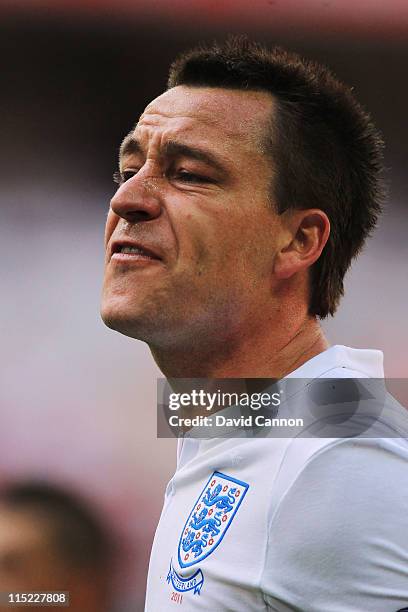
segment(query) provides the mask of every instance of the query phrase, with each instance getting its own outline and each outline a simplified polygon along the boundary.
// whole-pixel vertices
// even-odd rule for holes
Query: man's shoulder
[[[356,378],[365,377],[382,378],[384,375],[383,363],[384,359],[382,351],[374,349],[359,349],[350,347],[343,345],[333,345],[315,356],[306,362],[294,371],[289,374],[286,378],[312,378],[323,377]]]
[[[306,511],[308,507],[320,508],[323,518],[325,514],[325,499],[336,500],[341,506],[345,500],[346,491],[354,501],[362,495],[380,495],[384,509],[398,498],[408,489],[408,441],[403,438],[342,438],[326,439],[294,439],[288,442],[279,473],[273,485],[269,518],[271,523],[282,509],[292,503]],[[388,482],[382,490],[381,483],[384,479]]]
[[[303,461],[298,462],[298,469],[296,477],[293,481],[301,479],[309,475],[315,479],[319,476],[332,478],[336,475],[337,481],[347,479],[349,483],[355,482],[362,478],[369,481],[374,471],[373,479],[377,479],[380,473],[396,463],[400,464],[403,469],[403,476],[408,478],[407,464],[408,460],[408,441],[404,438],[335,438],[337,439],[307,440],[305,446]],[[299,447],[302,440],[296,440],[288,447],[287,458],[291,454],[299,456]],[[375,465],[378,470],[374,470]]]
[[[408,531],[405,526],[408,513],[408,443],[402,439],[349,439],[331,441],[314,450],[282,493],[269,517],[268,530],[269,540],[262,579],[263,589],[270,604],[280,601],[296,604],[304,610],[334,610],[334,602],[342,603],[344,609],[360,609],[385,610],[377,596],[395,598],[395,610],[408,600]]]

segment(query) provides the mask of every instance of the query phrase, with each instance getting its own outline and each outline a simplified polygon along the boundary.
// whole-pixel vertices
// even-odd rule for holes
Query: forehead
[[[189,135],[193,133],[207,139],[217,139],[224,142],[239,142],[241,146],[260,149],[267,133],[273,107],[273,100],[271,95],[265,92],[234,90],[218,88],[177,86],[167,91],[151,102],[146,108],[140,118],[135,130],[137,132],[147,128],[168,132],[170,137],[173,133]]]

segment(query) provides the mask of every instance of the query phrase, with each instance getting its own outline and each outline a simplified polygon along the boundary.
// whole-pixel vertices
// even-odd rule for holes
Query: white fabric
[[[190,437],[179,441],[177,471],[167,486],[163,509],[152,548],[147,589],[146,612],[162,612],[179,609],[183,611],[246,612],[270,610],[277,612],[395,612],[408,605],[408,446],[404,438],[317,438],[305,439],[275,438],[271,439],[237,438],[200,440]],[[187,567],[181,567],[178,556],[179,542],[189,516],[214,471],[249,485],[236,512],[218,546],[199,562]],[[379,351],[359,350],[336,345],[307,362],[286,378],[383,377],[382,355]],[[201,582],[199,594],[185,581],[178,591],[168,573],[177,581],[197,575]]]

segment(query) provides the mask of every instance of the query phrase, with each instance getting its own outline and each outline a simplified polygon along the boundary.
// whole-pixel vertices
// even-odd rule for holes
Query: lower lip
[[[117,252],[112,255],[111,260],[120,263],[158,263],[160,260],[144,255],[136,253],[121,253]]]

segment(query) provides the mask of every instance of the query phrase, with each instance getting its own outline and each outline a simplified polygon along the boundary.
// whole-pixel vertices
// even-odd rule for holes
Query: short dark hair
[[[77,496],[49,483],[40,481],[28,481],[8,484],[0,489],[0,504],[12,510],[26,512],[41,519],[48,528],[50,535],[50,543],[58,557],[66,566],[81,569],[107,572],[112,562],[113,544],[99,518],[91,511],[86,503]]]
[[[344,292],[343,278],[352,260],[360,251],[367,237],[375,226],[383,203],[385,191],[382,177],[383,141],[368,115],[357,101],[348,87],[342,83],[324,66],[277,47],[271,50],[244,37],[231,37],[224,43],[198,47],[178,57],[170,68],[168,88],[183,85],[265,91],[273,95],[277,111],[271,122],[271,129],[268,135],[269,150],[276,173],[273,190],[273,199],[279,214],[289,209],[319,208],[328,215],[331,225],[330,237],[320,257],[311,269],[309,313],[322,318],[334,313]]]

